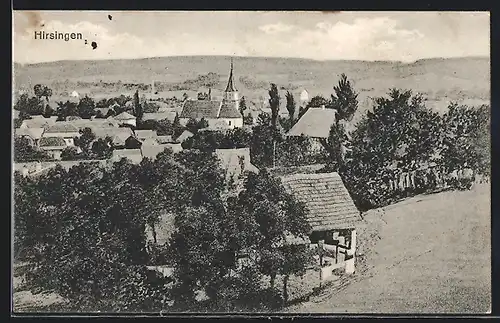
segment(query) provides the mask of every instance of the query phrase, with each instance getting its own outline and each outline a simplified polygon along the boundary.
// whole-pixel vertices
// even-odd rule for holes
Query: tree
[[[108,159],[112,157],[113,153],[113,141],[111,137],[107,136],[104,138],[100,138],[93,142],[91,150],[94,156],[98,159]]]
[[[81,157],[80,156],[76,147],[71,146],[63,149],[61,153],[61,159],[64,161],[68,161],[77,160]]]
[[[87,96],[86,96],[82,98],[81,98],[78,104],[77,108],[78,112],[78,116],[79,116],[83,119],[90,119],[95,113],[95,103],[93,99]]]
[[[34,94],[37,99],[40,99],[44,94],[44,87],[40,84],[36,84],[34,87]]]
[[[79,107],[77,103],[73,102],[70,102],[69,100],[64,103],[60,100],[57,104],[58,106],[56,112],[56,113],[58,117],[57,121],[64,121],[69,116],[79,116]]]
[[[191,119],[190,118],[186,124],[185,128],[189,131],[193,133],[199,132],[197,131],[204,128],[206,128],[209,126],[208,121],[207,121],[203,118],[199,119],[201,120]]]
[[[290,125],[292,126],[294,123],[294,118],[296,107],[295,101],[293,95],[293,94],[288,91],[287,90],[286,97],[286,107],[289,115]]]
[[[14,137],[14,162],[25,162],[40,161],[44,161],[51,160],[50,156],[45,152],[43,150],[39,150],[34,147],[29,139],[25,137]]]
[[[357,99],[358,95],[353,88],[350,82],[345,74],[341,74],[341,78],[337,85],[333,88],[335,93],[331,95],[331,107],[337,110],[337,114],[338,118],[342,120],[351,121],[354,115],[357,110],[358,105],[358,101]]]
[[[142,121],[143,115],[143,109],[141,104],[139,98],[138,90],[137,89],[134,95],[134,114],[136,117],[138,121]]]
[[[254,121],[252,116],[251,113],[249,113],[245,116],[243,116],[243,124],[246,125],[253,125],[253,123]]]
[[[244,113],[247,109],[245,97],[244,96],[240,99],[239,106],[239,111],[242,116],[244,116]]]
[[[270,167],[273,165],[274,145],[274,139],[277,135],[274,129],[271,124],[271,119],[267,113],[261,113],[258,118],[257,124],[252,128],[252,135],[251,139],[250,146],[251,159],[255,166],[259,168],[266,167]]]
[[[269,96],[269,103],[271,111],[271,124],[275,130],[276,128],[277,130],[277,122],[279,110],[280,97],[279,94],[276,84],[272,83],[271,82],[271,87],[269,91],[268,90]]]
[[[271,287],[274,288],[274,282],[277,275],[281,274],[287,277],[294,273],[304,273],[306,267],[312,260],[307,252],[307,248],[297,248],[286,245],[287,238],[291,235],[298,237],[306,238],[311,230],[306,218],[304,204],[296,201],[294,197],[286,192],[279,179],[274,177],[264,169],[257,174],[250,173],[245,181],[244,190],[239,194],[238,202],[245,217],[250,222],[246,224],[253,236],[247,237],[249,246],[244,247],[257,253],[256,263],[261,273],[270,277]],[[293,258],[294,265],[289,260]],[[284,291],[285,297],[288,292]]]
[[[82,129],[79,131],[80,135],[79,137],[75,137],[74,140],[75,146],[79,147],[82,151],[83,156],[88,159],[90,159],[91,155],[91,144],[96,138],[95,134],[93,133],[92,129],[87,127],[87,128]]]

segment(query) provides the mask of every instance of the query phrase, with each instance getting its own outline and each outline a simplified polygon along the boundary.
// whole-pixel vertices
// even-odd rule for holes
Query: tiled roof
[[[218,117],[221,118],[242,118],[242,116],[241,114],[234,105],[230,104],[222,104]]]
[[[144,145],[144,143],[141,147],[142,156],[145,157],[152,159],[155,159],[158,154],[162,152],[166,149],[168,148],[172,149],[174,153],[182,150],[182,146],[179,144],[173,144],[151,145]]]
[[[144,122],[146,120],[157,120],[157,121],[166,119],[172,121],[175,119],[176,113],[175,111],[172,111],[168,112],[164,112],[148,113],[144,113],[143,118]]]
[[[31,119],[23,120],[22,125],[22,127],[31,128],[42,128],[40,127],[47,128],[56,123],[56,118],[35,118]]]
[[[258,169],[251,163],[250,156],[250,152],[249,148],[240,148],[238,149],[216,149],[215,152],[221,163],[222,168],[226,170],[228,176],[239,176],[242,172],[240,161],[240,158],[243,165],[243,171],[258,172]]]
[[[215,119],[218,117],[221,106],[221,101],[194,100],[193,100],[185,100],[182,111],[179,118],[186,118],[199,119],[203,118],[208,119]]]
[[[152,130],[135,130],[135,135],[137,139],[144,140],[150,138],[156,139],[156,132]]]
[[[129,128],[125,127],[117,128],[113,127],[99,128],[97,127],[93,129],[93,131],[96,136],[96,138],[104,138],[108,136],[112,138],[113,140],[113,144],[116,145],[120,146],[125,145],[125,141],[131,136],[133,136],[133,131]]]
[[[142,156],[141,149],[118,149],[120,150],[115,150],[114,149],[112,158],[114,161],[118,161],[122,159],[122,158],[126,158],[130,160],[133,163],[139,164],[142,160]]]
[[[79,129],[70,122],[62,121],[58,122],[56,122],[52,125],[47,128],[45,132],[45,134],[54,133],[78,133]]]
[[[313,108],[309,108],[306,113],[302,116],[287,134],[289,136],[301,136],[302,134],[308,137],[317,138],[328,138],[331,126],[334,124],[336,111],[332,109]]]
[[[159,136],[157,134],[156,139],[160,144],[170,143],[173,143],[173,139],[171,135]]]
[[[116,120],[135,120],[136,118],[136,117],[124,111],[118,115],[113,117]]]
[[[41,138],[45,130],[44,128],[18,128],[14,130],[16,136],[27,136],[33,139],[37,139],[36,140]]]
[[[321,231],[335,229],[339,229],[354,228],[361,220],[360,214],[347,190],[344,185],[342,180],[338,173],[322,173],[318,174],[299,174],[284,176],[281,177],[284,188],[298,200],[306,204],[307,212],[307,219],[314,231]]]
[[[86,128],[87,127],[92,129],[113,127],[118,128],[119,124],[115,121],[114,120],[102,119],[96,118],[98,119],[80,119],[69,121],[67,122],[69,123],[80,129]]]
[[[63,138],[59,137],[42,137],[39,142],[39,146],[42,147],[63,147],[63,148],[67,146],[66,143]]]

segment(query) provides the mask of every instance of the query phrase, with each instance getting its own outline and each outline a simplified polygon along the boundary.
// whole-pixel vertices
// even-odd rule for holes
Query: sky
[[[490,18],[488,12],[314,12],[199,11],[183,12],[167,11],[159,12],[124,11],[120,12],[100,11],[14,11],[13,16],[13,58],[16,63],[33,63],[66,60],[119,59],[171,56],[212,55],[305,58],[319,60],[365,60],[370,61],[383,60],[411,62],[419,59],[441,57],[490,56]],[[64,33],[77,32],[82,33],[84,40],[46,40],[34,39],[34,31],[43,31],[48,32],[55,31]],[[90,45],[94,40],[98,47],[94,50]]]

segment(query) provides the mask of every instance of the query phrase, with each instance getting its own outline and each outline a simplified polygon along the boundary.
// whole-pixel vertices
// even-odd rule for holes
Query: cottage
[[[32,118],[30,119],[23,120],[20,126],[20,128],[47,128],[55,124],[57,119],[57,115],[56,117],[45,118],[42,116],[32,116]]]
[[[151,145],[143,144],[141,147],[142,156],[145,158],[149,158],[153,160],[155,159],[158,154],[162,152],[166,149],[171,149],[173,153],[178,153],[176,152],[182,151],[182,146],[179,144],[161,144]]]
[[[66,142],[66,140],[61,137],[42,137],[39,142],[39,147],[46,152],[51,155],[53,159],[60,160],[61,158],[61,154],[64,149],[68,146]]]
[[[118,128],[113,127],[109,127],[101,128],[97,127],[93,129],[96,139],[110,137],[114,146],[117,147],[125,147],[126,140],[130,137],[134,135],[132,129],[126,127]]]
[[[32,146],[37,146],[39,141],[42,137],[45,130],[44,128],[18,128],[14,130],[14,133],[15,137],[22,137],[27,138]]]
[[[310,241],[324,252],[323,260],[331,262],[330,270],[344,265],[347,273],[353,273],[355,269],[356,235],[356,228],[362,221],[361,214],[355,205],[341,178],[338,173],[320,173],[316,174],[297,174],[281,176],[282,182],[287,192],[306,205],[306,216],[311,228]]]
[[[186,129],[185,131],[183,131],[179,137],[177,137],[176,141],[179,143],[181,143],[187,139],[195,135]]]
[[[234,85],[233,74],[233,64],[231,60],[231,68],[228,83],[222,100],[218,101],[209,99],[210,100],[185,100],[180,116],[180,120],[182,124],[186,124],[189,119],[201,120],[202,118],[207,120],[210,129],[231,129],[241,127],[243,126],[243,117],[239,111],[239,95]]]
[[[120,150],[114,150],[113,152],[112,161],[117,162],[115,161],[119,161],[123,158],[127,159],[131,162],[135,164],[139,164],[142,160],[143,159],[141,151],[141,149],[122,149]]]
[[[156,140],[156,132],[152,130],[135,130],[134,132],[137,139],[138,139],[142,142],[143,142],[147,139],[151,139]]]
[[[332,109],[328,109],[324,108],[309,108],[305,114],[297,121],[287,134],[287,136],[296,136],[298,137],[303,135],[312,139],[311,143],[313,151],[322,149],[321,140],[328,139],[331,127],[335,123],[336,117],[336,110]]]
[[[80,136],[79,128],[78,128],[69,122],[61,121],[62,122],[57,122],[47,128],[44,133],[42,137],[58,137],[63,138],[66,143],[69,147],[74,145],[74,138]]]
[[[136,125],[136,117],[124,111],[116,116],[112,116],[108,117],[108,120],[115,120],[121,125],[130,125],[135,127]]]

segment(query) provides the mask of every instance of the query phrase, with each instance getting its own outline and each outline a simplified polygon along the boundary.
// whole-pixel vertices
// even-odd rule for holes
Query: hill
[[[425,59],[410,63],[376,61],[378,62],[354,61],[320,61],[291,58],[274,58],[236,57],[235,62],[235,72],[237,87],[242,94],[251,100],[263,102],[267,101],[267,88],[270,82],[276,83],[282,90],[287,89],[298,90],[304,88],[313,96],[318,94],[329,96],[341,73],[345,73],[354,83],[355,87],[360,94],[361,110],[367,110],[371,104],[371,98],[384,95],[391,87],[410,89],[428,96],[429,104],[441,110],[447,106],[449,101],[463,101],[475,104],[490,102],[490,59],[485,57],[473,57],[438,59]],[[32,89],[35,84],[40,83],[53,88],[55,95],[63,95],[74,90],[96,96],[109,94],[108,91],[95,88],[90,89],[88,83],[112,83],[117,82],[149,85],[152,81],[170,84],[183,82],[196,79],[201,75],[212,73],[219,74],[220,80],[213,90],[223,90],[229,71],[229,57],[219,56],[195,56],[183,57],[179,56],[125,60],[75,61],[64,61],[26,65],[15,64],[14,71],[15,89]],[[165,91],[164,96],[182,96],[182,91],[176,93]],[[131,92],[128,88],[121,93]]]

